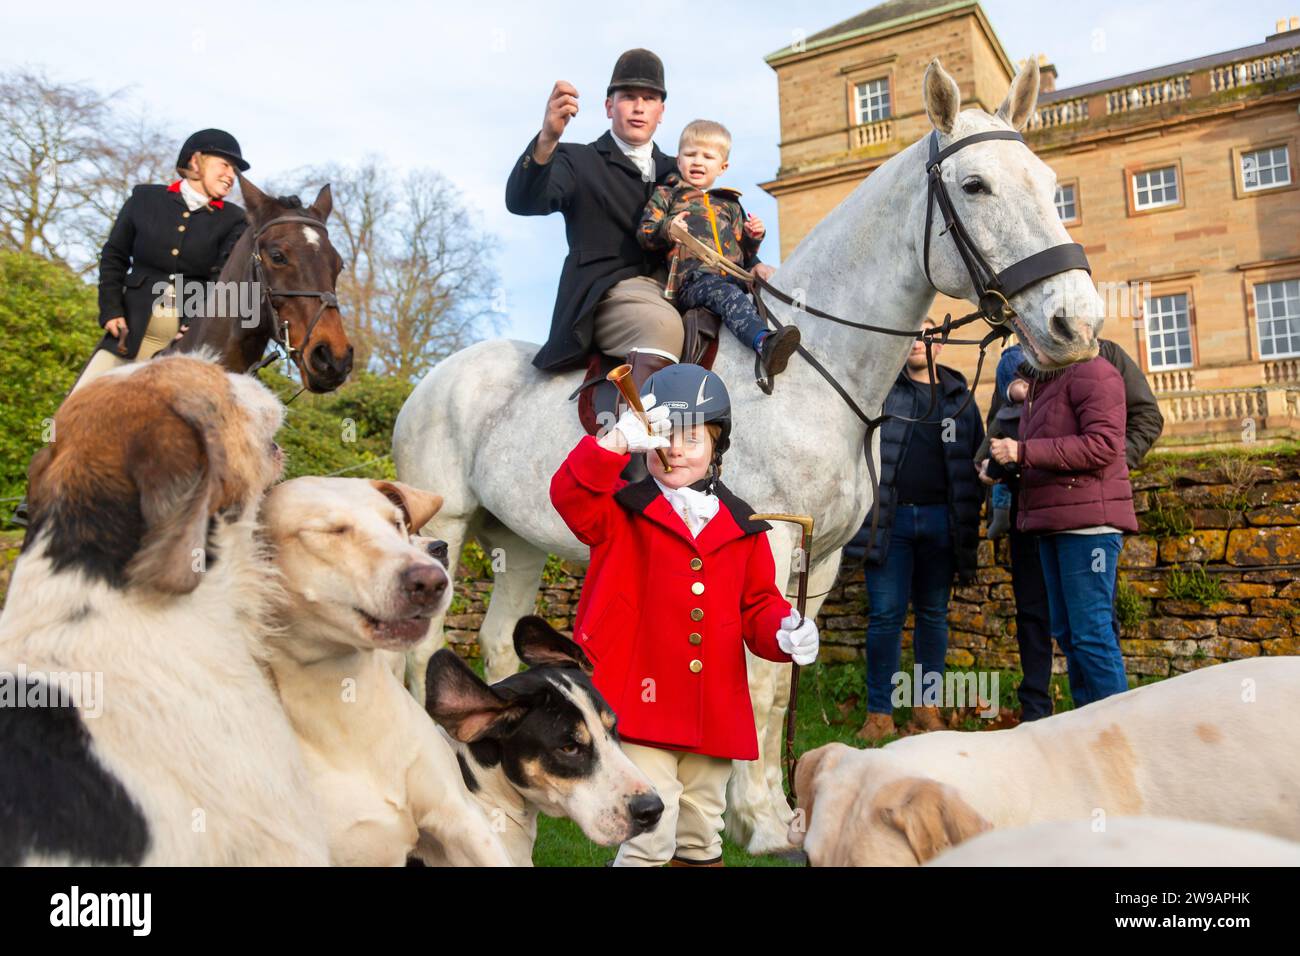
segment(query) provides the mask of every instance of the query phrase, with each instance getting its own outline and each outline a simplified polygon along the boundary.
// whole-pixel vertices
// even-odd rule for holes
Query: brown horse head
[[[352,368],[353,348],[348,340],[334,294],[343,260],[331,243],[325,225],[332,208],[330,185],[323,186],[311,206],[303,207],[297,198],[271,198],[242,176],[239,181],[249,217],[248,230],[232,253],[230,265],[237,267],[236,256],[260,257],[262,287],[257,298],[262,319],[257,331],[279,337],[274,316],[286,331],[291,355],[308,390],[319,393],[335,390],[345,381]],[[244,351],[256,363],[265,348],[267,339],[260,334],[248,336]],[[289,216],[292,221],[274,222]]]

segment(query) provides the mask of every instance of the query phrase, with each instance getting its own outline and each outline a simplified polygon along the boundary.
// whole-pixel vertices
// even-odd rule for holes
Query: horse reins
[[[871,526],[866,551],[873,547],[878,524],[879,482],[871,450],[874,433],[890,418],[910,424],[939,424],[928,420],[938,406],[938,383],[932,349],[933,343],[978,345],[980,350],[974,381],[954,418],[959,417],[972,401],[980,380],[989,344],[1000,339],[1004,342],[1010,337],[1016,313],[1008,299],[1049,277],[1078,269],[1092,272],[1081,244],[1062,243],[1033,254],[996,272],[977,248],[954,207],[942,177],[942,161],[967,146],[991,140],[1025,141],[1019,132],[1004,130],[970,134],[940,150],[937,130],[930,135],[927,168],[928,188],[923,268],[928,282],[938,292],[930,271],[930,249],[934,209],[937,204],[945,224],[941,234],[950,234],[969,276],[979,305],[976,310],[955,320],[948,313],[942,322],[916,333],[847,320],[798,302],[757,275],[747,274],[759,314],[779,330],[784,327],[763,300],[761,290],[801,312],[845,326],[876,333],[919,340],[925,343],[930,389],[930,407],[920,418],[909,418],[885,413],[873,417],[867,414],[832,374],[801,344],[796,350],[830,385],[867,428],[864,453],[873,494]],[[992,328],[982,339],[950,339],[951,331],[983,318]],[[756,383],[765,394],[771,394],[772,382],[762,376],[761,356],[756,359]]]
[[[292,360],[296,355],[305,359],[301,350],[292,346],[289,339],[288,322],[282,322],[274,303],[274,297],[290,297],[319,298],[320,305],[307,327],[302,339],[304,346],[309,342],[316,326],[327,308],[339,309],[337,294],[333,291],[275,290],[266,279],[260,249],[261,236],[272,226],[289,223],[299,223],[329,234],[325,224],[309,217],[288,215],[274,218],[260,225],[253,237],[250,261],[254,280],[262,291],[262,296],[269,310],[272,324],[272,340],[281,350],[285,359]],[[255,374],[278,358],[272,351],[249,367],[247,374]]]

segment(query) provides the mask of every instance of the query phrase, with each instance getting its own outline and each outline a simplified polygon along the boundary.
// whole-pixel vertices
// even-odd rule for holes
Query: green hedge
[[[0,252],[0,389],[4,390],[0,407],[0,498],[12,498],[25,494],[27,462],[44,441],[45,422],[52,418],[102,333],[97,323],[96,291],[68,269],[39,257],[15,252]],[[6,518],[13,503],[0,501],[0,509]]]

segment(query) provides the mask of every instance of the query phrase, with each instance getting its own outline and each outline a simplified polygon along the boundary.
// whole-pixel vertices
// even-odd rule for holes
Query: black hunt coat
[[[652,274],[662,263],[660,257],[641,248],[636,237],[640,218],[657,182],[675,168],[675,158],[653,148],[656,182],[645,182],[638,167],[623,154],[609,131],[590,144],[559,143],[548,164],[537,164],[532,158],[536,137],[527,146],[511,172],[506,187],[506,207],[517,215],[546,215],[559,211],[564,215],[569,252],[563,264],[548,339],[532,362],[539,369],[558,370],[582,365],[591,350],[594,332],[593,314],[597,303],[610,287],[626,278]]]
[[[154,284],[197,281],[214,282],[247,224],[244,209],[230,202],[217,201],[190,213],[181,195],[178,181],[169,186],[148,184],[136,186],[120,211],[101,253],[98,301],[101,328],[114,317],[125,317],[127,324],[127,357],[135,358],[143,340],[158,294]],[[96,347],[116,353],[118,341],[107,333]],[[176,289],[178,306],[186,290]]]

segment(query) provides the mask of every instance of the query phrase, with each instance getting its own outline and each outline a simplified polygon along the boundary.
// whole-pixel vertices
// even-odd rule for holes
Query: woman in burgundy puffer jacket
[[[1048,373],[1038,373],[1032,384],[1021,421],[1021,440],[995,439],[990,446],[993,457],[1003,464],[1018,463],[1021,475],[1017,526],[1020,531],[1037,534],[1048,599],[1051,631],[1066,656],[1073,701],[1077,707],[1129,689],[1111,611],[1123,532],[1138,530],[1125,456],[1126,403],[1124,381],[1112,364],[1099,357]]]

